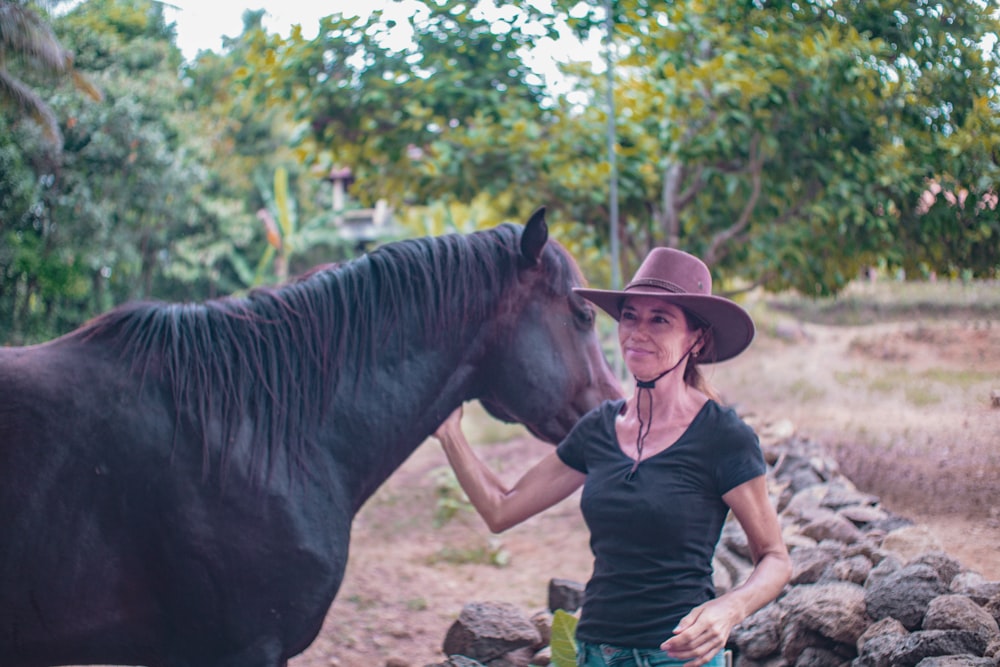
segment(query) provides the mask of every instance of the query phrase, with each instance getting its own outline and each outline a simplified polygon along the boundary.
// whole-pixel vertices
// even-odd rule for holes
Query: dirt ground
[[[860,487],[879,496],[886,507],[928,527],[946,551],[992,580],[1000,580],[1000,408],[991,407],[990,390],[1000,390],[1000,322],[906,323],[859,327],[821,326],[774,319],[764,322],[750,352],[715,369],[709,376],[725,398],[758,424],[788,418],[802,436],[825,443],[843,471]],[[491,600],[512,602],[530,613],[545,608],[550,578],[587,579],[591,564],[586,532],[574,497],[498,537],[491,536],[476,516],[453,503],[455,490],[437,441],[429,440],[406,462],[365,506],[355,521],[349,566],[344,583],[317,642],[289,664],[293,667],[423,666],[441,661],[444,636],[466,602]],[[484,425],[475,433],[480,416],[472,405],[467,410],[467,432],[499,474],[511,480],[550,449],[516,428]],[[436,523],[443,511],[458,510],[443,526]]]

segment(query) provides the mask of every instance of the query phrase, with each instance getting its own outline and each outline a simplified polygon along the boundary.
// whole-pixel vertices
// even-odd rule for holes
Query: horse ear
[[[545,207],[541,205],[531,216],[525,225],[520,241],[521,257],[528,266],[535,266],[538,262],[548,238],[548,228],[545,219]]]

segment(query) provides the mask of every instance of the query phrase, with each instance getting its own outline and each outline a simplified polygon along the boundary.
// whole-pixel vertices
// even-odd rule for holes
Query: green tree
[[[303,172],[292,146],[294,129],[291,107],[284,100],[259,97],[247,85],[247,63],[263,59],[279,38],[268,33],[262,25],[263,9],[243,13],[243,28],[241,34],[224,38],[221,52],[204,51],[183,68],[184,88],[179,101],[188,121],[187,132],[197,140],[187,142],[187,150],[203,169],[198,188],[199,201],[209,214],[200,226],[175,241],[170,265],[165,267],[166,274],[214,295],[235,292],[276,277],[273,273],[258,274],[253,268],[269,246],[257,212],[267,208],[271,180],[278,169],[289,172],[290,199],[297,203],[297,213],[309,221],[318,214],[319,198],[324,182]]]
[[[54,35],[75,55],[75,66],[107,94],[101,104],[87,103],[69,90],[38,84],[60,124],[62,147],[56,151],[37,130],[23,123],[14,127],[20,179],[32,181],[26,201],[11,197],[1,217],[10,260],[4,264],[0,327],[4,339],[44,338],[70,329],[97,312],[128,299],[162,296],[191,297],[190,291],[167,276],[163,268],[170,264],[175,241],[203,225],[203,210],[196,201],[201,171],[186,151],[183,112],[175,107],[183,86],[178,76],[182,56],[174,44],[173,28],[164,21],[160,4],[141,0],[90,0],[53,20]]]
[[[637,0],[616,1],[614,20],[619,56],[616,107],[628,111],[617,147],[624,181],[622,208],[629,234],[641,234],[632,262],[654,243],[677,244],[699,253],[721,270],[742,274],[776,289],[792,286],[810,294],[836,292],[866,263],[951,274],[964,267],[977,275],[994,275],[1000,262],[1000,232],[995,211],[979,204],[997,193],[1000,140],[997,109],[1000,78],[996,7],[972,0],[922,2],[840,0],[793,2],[677,2],[661,6]],[[939,202],[940,214],[923,213],[916,205],[932,182],[968,192],[967,205],[957,210]],[[583,33],[604,28],[603,4],[594,2],[591,13],[573,23]]]
[[[406,200],[426,201],[445,195],[439,176],[425,166],[437,149],[447,150],[452,138],[505,122],[517,113],[528,119],[541,115],[544,92],[540,80],[525,65],[520,51],[538,39],[523,28],[541,15],[530,8],[514,8],[498,20],[491,21],[468,3],[449,0],[426,3],[408,19],[414,42],[402,48],[389,46],[388,33],[396,27],[376,11],[365,19],[332,15],[321,20],[317,38],[308,40],[295,30],[287,40],[277,40],[248,60],[243,71],[248,89],[255,90],[259,104],[288,103],[295,112],[294,119],[308,129],[299,145],[305,158],[322,169],[350,165],[357,177],[352,193],[366,206],[387,195],[397,204]],[[491,161],[469,161],[451,168],[463,174],[446,182],[454,186],[448,195],[467,200],[478,186],[502,189],[496,182],[510,174]]]
[[[12,107],[16,116],[26,116],[37,122],[49,140],[57,146],[61,141],[59,123],[53,111],[40,93],[25,77],[71,78],[77,86],[98,101],[102,95],[74,66],[73,53],[64,47],[56,37],[46,19],[34,8],[29,0],[0,0],[0,103]],[[61,2],[48,2],[49,7]],[[24,75],[18,76],[19,69]]]

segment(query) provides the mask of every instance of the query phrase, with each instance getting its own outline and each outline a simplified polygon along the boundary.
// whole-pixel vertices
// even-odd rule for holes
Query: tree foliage
[[[0,147],[0,340],[11,342],[58,333],[116,302],[137,298],[199,299],[277,279],[304,267],[270,261],[281,254],[258,212],[267,210],[283,241],[281,260],[309,261],[340,257],[325,178],[333,168],[350,167],[356,178],[349,195],[363,207],[385,198],[416,233],[462,230],[523,217],[541,203],[593,282],[608,283],[609,259],[608,76],[586,61],[563,66],[573,91],[556,95],[527,64],[529,52],[569,27],[580,36],[603,36],[608,23],[602,0],[556,0],[544,11],[539,4],[424,0],[416,12],[395,24],[386,12],[322,18],[312,39],[297,27],[284,37],[265,30],[262,11],[247,11],[242,33],[184,63],[160,3],[149,0],[86,0],[57,17],[24,0],[0,0]],[[618,201],[624,276],[629,274],[653,244],[676,245],[704,256],[726,289],[755,284],[813,294],[835,294],[866,265],[918,275],[996,276],[1000,270],[1000,99],[1000,17],[996,6],[976,0],[679,1],[616,0],[611,17]],[[68,64],[105,97],[97,103],[67,84]]]
[[[158,5],[117,0],[92,0],[77,7],[53,22],[58,41],[75,54],[74,66],[105,93],[100,103],[87,99],[64,87],[39,85],[60,124],[61,145],[52,146],[34,126],[14,125],[14,147],[25,170],[0,176],[9,186],[24,192],[26,178],[32,180],[28,207],[4,211],[1,219],[9,259],[2,268],[6,284],[0,316],[0,330],[47,333],[66,330],[92,314],[124,300],[171,293],[162,268],[169,255],[171,239],[184,235],[200,219],[194,197],[198,173],[183,157],[179,138],[182,121],[174,110],[181,84],[176,75],[182,60]]]
[[[999,50],[994,37],[998,27],[997,8],[971,0],[940,2],[821,0],[798,2],[675,2],[660,7],[640,0],[617,1],[614,22],[621,50],[617,102],[631,117],[619,148],[627,178],[644,183],[641,189],[625,188],[624,213],[631,221],[650,221],[639,255],[654,243],[680,245],[703,255],[711,264],[776,289],[792,286],[811,294],[837,292],[865,263],[947,274],[964,267],[978,275],[992,275],[1000,264],[998,211],[979,205],[997,192]],[[969,191],[966,207],[947,206],[942,199],[930,216],[917,209],[921,196],[935,181],[951,191]],[[597,6],[574,25],[583,33],[603,27],[601,9]]]
[[[316,39],[305,39],[297,29],[285,40],[274,40],[247,62],[241,73],[257,104],[273,104],[275,100],[287,101],[304,129],[299,150],[321,171],[343,165],[351,166],[357,176],[355,195],[367,205],[389,192],[399,202],[407,199],[427,202],[442,196],[468,201],[484,187],[496,190],[508,171],[489,160],[465,160],[466,154],[451,156],[449,139],[478,132],[493,133],[516,115],[530,120],[541,115],[544,92],[540,80],[524,63],[518,52],[536,39],[522,29],[536,13],[529,9],[512,10],[500,18],[489,19],[467,3],[451,0],[428,3],[408,19],[413,42],[403,48],[392,44],[391,33],[400,28],[377,11],[366,18],[332,15],[321,20]],[[475,149],[484,146],[476,139],[470,140]],[[443,159],[436,159],[438,150],[447,153]]]
[[[62,45],[45,19],[29,0],[0,0],[0,104],[11,106],[17,114],[31,119],[39,125],[47,138],[56,146],[62,139],[57,118],[47,102],[30,83],[30,78],[43,77],[57,78],[68,77],[82,90],[95,100],[101,100],[102,94],[74,66],[74,54]],[[60,2],[47,2],[53,6]],[[18,70],[24,73],[18,77]]]

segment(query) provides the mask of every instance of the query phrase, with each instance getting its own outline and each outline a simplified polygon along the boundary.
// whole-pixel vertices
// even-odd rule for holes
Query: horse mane
[[[108,344],[141,378],[159,377],[169,388],[178,417],[201,433],[205,474],[215,450],[224,467],[229,458],[228,444],[245,435],[245,421],[251,422],[251,473],[270,469],[277,455],[303,462],[333,390],[343,379],[342,370],[348,360],[355,366],[355,382],[383,356],[401,352],[407,341],[459,339],[465,326],[474,326],[494,310],[500,294],[516,277],[521,227],[506,223],[487,231],[416,239],[387,244],[362,257],[342,264],[320,267],[283,286],[255,289],[242,297],[226,297],[199,303],[142,302],[123,305],[93,319],[66,338]],[[221,433],[209,433],[209,424],[221,424]],[[182,424],[175,425],[175,443]]]

